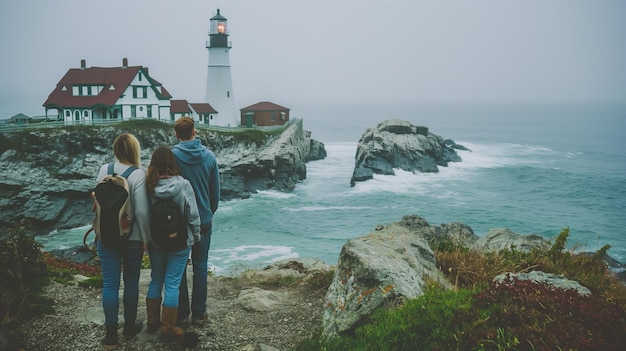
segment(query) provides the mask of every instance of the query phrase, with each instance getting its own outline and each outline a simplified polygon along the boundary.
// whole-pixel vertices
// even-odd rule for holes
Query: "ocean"
[[[328,154],[327,159],[307,163],[307,179],[298,184],[294,192],[262,191],[248,199],[221,202],[215,217],[209,262],[215,274],[232,274],[248,268],[260,268],[277,260],[296,257],[313,257],[334,265],[345,241],[373,232],[376,225],[399,221],[404,215],[417,214],[433,225],[456,222],[467,223],[479,237],[493,228],[507,228],[521,234],[538,234],[552,241],[565,226],[570,228],[569,247],[584,251],[594,251],[610,243],[609,255],[622,262],[626,262],[626,155],[622,134],[626,131],[626,105],[582,105],[546,104],[542,105],[430,104],[310,104],[291,107],[291,118],[303,118],[305,130],[311,130],[313,138],[324,143]],[[364,131],[390,118],[409,120],[412,124],[427,126],[431,132],[465,146],[472,151],[458,151],[463,161],[441,168],[438,173],[411,173],[398,170],[396,176],[376,176],[371,180],[350,186],[357,144]],[[38,237],[46,249],[80,245],[87,226]]]

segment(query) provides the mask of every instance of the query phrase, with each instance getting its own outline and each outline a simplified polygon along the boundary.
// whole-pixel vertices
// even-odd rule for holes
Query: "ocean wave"
[[[292,251],[294,247],[270,245],[243,245],[230,248],[216,249],[211,249],[211,262],[220,262],[224,264],[230,264],[236,262],[247,262],[268,263],[287,258],[299,257],[297,253]]]
[[[296,208],[282,208],[281,210],[292,212],[308,212],[317,211],[338,210],[361,210],[372,209],[375,207],[367,206],[303,206]]]
[[[259,190],[254,196],[270,198],[275,199],[284,199],[291,198],[295,196],[293,193],[282,192],[274,190]]]

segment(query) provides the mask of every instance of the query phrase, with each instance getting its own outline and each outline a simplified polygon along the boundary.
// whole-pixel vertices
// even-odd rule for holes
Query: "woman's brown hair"
[[[177,162],[176,161],[174,155],[168,146],[159,146],[154,150],[146,175],[146,186],[149,194],[152,194],[161,177],[168,177],[175,176],[180,174]]]

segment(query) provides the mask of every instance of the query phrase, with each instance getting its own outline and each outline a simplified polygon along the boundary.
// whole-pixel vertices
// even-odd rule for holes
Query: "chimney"
[[[124,68],[124,69],[128,67],[128,60],[127,58],[123,58],[122,63],[122,68]]]
[[[81,65],[80,69],[83,70],[86,68],[86,61],[85,59],[81,59]]]

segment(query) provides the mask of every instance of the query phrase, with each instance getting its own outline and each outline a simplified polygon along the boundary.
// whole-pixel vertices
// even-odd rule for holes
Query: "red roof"
[[[188,100],[171,100],[170,103],[171,104],[170,108],[170,112],[173,113],[190,113],[192,112],[187,101]]]
[[[115,104],[125,91],[139,71],[141,70],[145,76],[156,89],[155,93],[159,99],[170,99],[171,95],[163,88],[159,82],[149,77],[146,70],[141,66],[131,66],[127,67],[95,67],[70,69],[59,82],[43,105],[45,108],[60,107],[71,107],[88,108],[100,105],[111,106]],[[74,96],[72,90],[74,85],[100,85],[104,87],[98,95],[90,96]]]
[[[190,103],[191,107],[199,114],[214,113],[219,112],[215,110],[210,104],[206,103]]]
[[[241,109],[240,111],[288,111],[289,109],[285,107],[275,104],[271,102],[264,101],[249,106]]]

